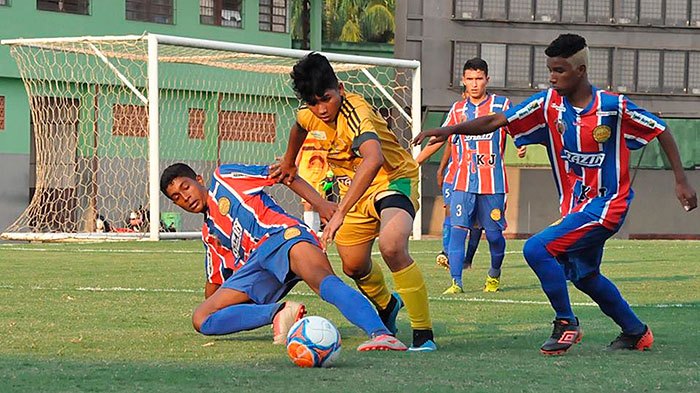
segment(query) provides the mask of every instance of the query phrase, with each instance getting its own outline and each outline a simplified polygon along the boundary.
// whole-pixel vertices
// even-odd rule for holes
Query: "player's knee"
[[[348,277],[354,280],[358,280],[362,278],[367,276],[370,272],[372,268],[368,268],[361,266],[353,266],[343,265],[343,273]]]
[[[484,233],[486,233],[486,238],[489,243],[496,243],[500,242],[504,240],[504,237],[502,231],[496,230],[488,230]]]
[[[385,244],[379,243],[379,249],[383,259],[389,263],[392,261],[397,261],[404,260],[409,258],[408,250],[403,244],[395,243],[391,243]]]
[[[193,327],[197,332],[202,333],[202,326],[205,322],[208,319],[209,315],[208,313],[202,311],[202,310],[198,308],[193,312],[192,319],[192,323]]]
[[[541,259],[546,255],[550,255],[549,254],[544,244],[540,240],[535,237],[530,237],[525,243],[523,247],[523,255],[529,265],[531,266]]]

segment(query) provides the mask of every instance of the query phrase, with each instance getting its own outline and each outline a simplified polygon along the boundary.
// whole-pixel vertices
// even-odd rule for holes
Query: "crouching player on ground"
[[[612,282],[601,273],[600,268],[605,242],[621,228],[634,194],[631,188],[629,169],[630,150],[640,148],[656,137],[674,170],[676,196],[687,211],[697,208],[697,196],[684,174],[676,144],[665,123],[656,116],[637,106],[625,96],[598,89],[588,82],[588,48],[583,37],[573,34],[562,34],[545,49],[552,87],[532,96],[519,105],[504,112],[482,117],[452,126],[423,132],[414,139],[416,144],[431,136],[431,143],[440,142],[452,134],[483,135],[506,125],[517,146],[542,143],[547,149],[560,199],[561,219],[533,236],[524,244],[523,255],[538,278],[555,312],[553,333],[540,348],[544,355],[562,354],[581,339],[582,332],[569,300],[567,279],[599,305],[601,311],[619,325],[622,332],[607,348],[611,350],[627,349],[642,350],[652,347],[653,336],[649,327],[640,320]]]
[[[301,279],[324,300],[334,305],[351,322],[362,329],[371,338],[358,347],[358,351],[381,350],[407,350],[406,346],[394,337],[384,325],[368,300],[345,284],[335,275],[318,239],[309,228],[286,213],[262,189],[277,182],[269,175],[268,167],[233,164],[223,165],[215,171],[209,189],[204,184],[204,180],[185,164],[179,163],[166,168],[161,175],[160,184],[161,191],[178,206],[190,213],[203,213],[202,239],[206,248],[205,263],[207,279],[205,286],[205,300],[193,312],[193,327],[203,335],[224,335],[272,324],[275,344],[283,344],[290,327],[306,313],[304,305],[291,301],[279,302]],[[324,218],[332,217],[336,206],[323,200],[308,183],[297,177],[288,186],[316,207]]]

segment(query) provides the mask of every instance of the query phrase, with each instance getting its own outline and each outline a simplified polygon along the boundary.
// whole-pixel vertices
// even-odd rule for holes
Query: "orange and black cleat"
[[[606,349],[610,351],[619,350],[638,350],[642,351],[650,349],[653,345],[654,339],[652,332],[646,324],[645,329],[643,333],[636,335],[627,334],[623,332],[613,341],[610,344]]]
[[[575,322],[563,319],[557,319],[553,321],[554,328],[552,334],[543,344],[540,349],[541,353],[545,355],[563,355],[572,345],[580,342],[583,336],[577,317]]]

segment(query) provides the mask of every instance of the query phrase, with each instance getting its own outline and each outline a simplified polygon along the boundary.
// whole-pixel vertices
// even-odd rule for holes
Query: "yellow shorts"
[[[380,225],[380,217],[375,207],[375,202],[380,199],[387,196],[397,194],[402,194],[409,198],[417,212],[419,206],[418,197],[418,183],[417,179],[411,178],[401,178],[389,182],[388,184],[382,184],[370,187],[360,199],[346,215],[343,224],[337,232],[334,240],[336,244],[343,246],[351,246],[365,243],[374,239],[379,235]]]

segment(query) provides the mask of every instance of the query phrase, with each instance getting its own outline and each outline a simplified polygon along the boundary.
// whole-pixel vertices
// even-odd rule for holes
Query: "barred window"
[[[4,96],[0,96],[0,130],[4,130],[5,128],[5,98]]]
[[[689,72],[688,74],[689,82],[688,80],[689,93],[696,95],[700,95],[700,73],[696,72]],[[689,56],[688,67],[689,70],[700,70],[700,52],[689,52]]]
[[[507,18],[506,11],[506,0],[489,0],[489,1],[483,1],[482,17],[486,19],[504,20]]]
[[[530,45],[508,45],[507,49],[506,68],[506,86],[510,87],[525,88],[531,87],[532,50]]]
[[[452,86],[457,87],[461,87],[461,80],[463,72],[463,67],[465,62],[470,59],[478,56],[478,44],[473,43],[455,42],[453,44],[453,79]]]
[[[615,54],[615,60],[617,73],[616,84],[617,84],[616,89],[621,92],[630,92],[635,91],[635,76],[636,54],[634,50],[626,49],[619,49]]]
[[[640,24],[645,24],[660,25],[664,23],[662,17],[663,13],[662,6],[662,0],[640,0],[639,21]]]
[[[660,68],[661,52],[654,50],[638,50],[637,77],[637,91],[642,92],[658,92],[660,89]]]
[[[535,7],[535,20],[539,21],[548,22],[556,22],[559,18],[559,0],[537,0]]]
[[[189,116],[188,121],[188,138],[193,139],[205,139],[204,130],[205,114],[205,110],[202,109],[190,108],[188,112]]]
[[[242,28],[242,8],[243,0],[200,0],[200,23],[203,24],[220,26],[238,28]]]
[[[665,18],[664,25],[675,26],[686,26],[689,20],[688,15],[688,4],[689,0],[666,0]]]
[[[113,113],[113,117],[112,134],[118,136],[141,137],[148,137],[148,114],[146,106],[136,105],[131,105],[115,104],[112,109]]]
[[[587,19],[589,22],[600,23],[609,23],[612,17],[612,0],[588,0],[588,14]]]
[[[533,4],[532,0],[510,0],[509,5],[509,10],[508,19],[518,21],[531,21],[533,18]]]
[[[287,4],[287,0],[260,0],[259,5],[259,30],[285,33],[288,31],[287,20],[287,12],[288,8]]]
[[[638,0],[620,0],[620,15],[617,19],[618,23],[625,24],[636,24],[638,21],[638,15],[637,4]]]
[[[506,45],[502,44],[481,44],[481,58],[485,60],[488,64],[490,81],[488,85],[495,87],[505,87],[506,61]]]
[[[258,113],[231,111],[220,111],[218,117],[219,121],[218,123],[219,139],[225,141],[237,141],[256,142],[271,143],[275,142],[276,134],[276,115],[271,113]]]
[[[126,10],[126,20],[142,21],[166,24],[173,24],[174,20],[173,16],[174,12],[173,0],[126,0],[125,8]]]
[[[549,71],[546,65],[546,57],[544,53],[546,46],[535,46],[534,49],[533,74],[533,84],[535,88],[540,89],[545,89],[550,87],[550,82]]]
[[[609,77],[610,69],[610,49],[606,48],[589,48],[590,57],[588,71],[591,83],[603,89],[608,89],[610,85]]]
[[[481,17],[479,6],[479,0],[456,0],[454,4],[455,4],[455,17],[459,19],[477,19]]]
[[[37,0],[37,10],[60,12],[85,15],[89,15],[89,0]],[[3,0],[1,5],[7,5],[7,1]]]
[[[8,2],[8,0],[0,0],[0,6],[9,5]]]
[[[663,58],[663,91],[667,93],[684,93],[686,84],[685,78],[686,74],[686,51],[665,51]]]
[[[700,0],[691,0],[690,21],[690,25],[696,27],[700,27]]]
[[[562,0],[562,12],[561,21],[566,23],[571,22],[586,22],[586,6],[585,1],[579,0]]]

